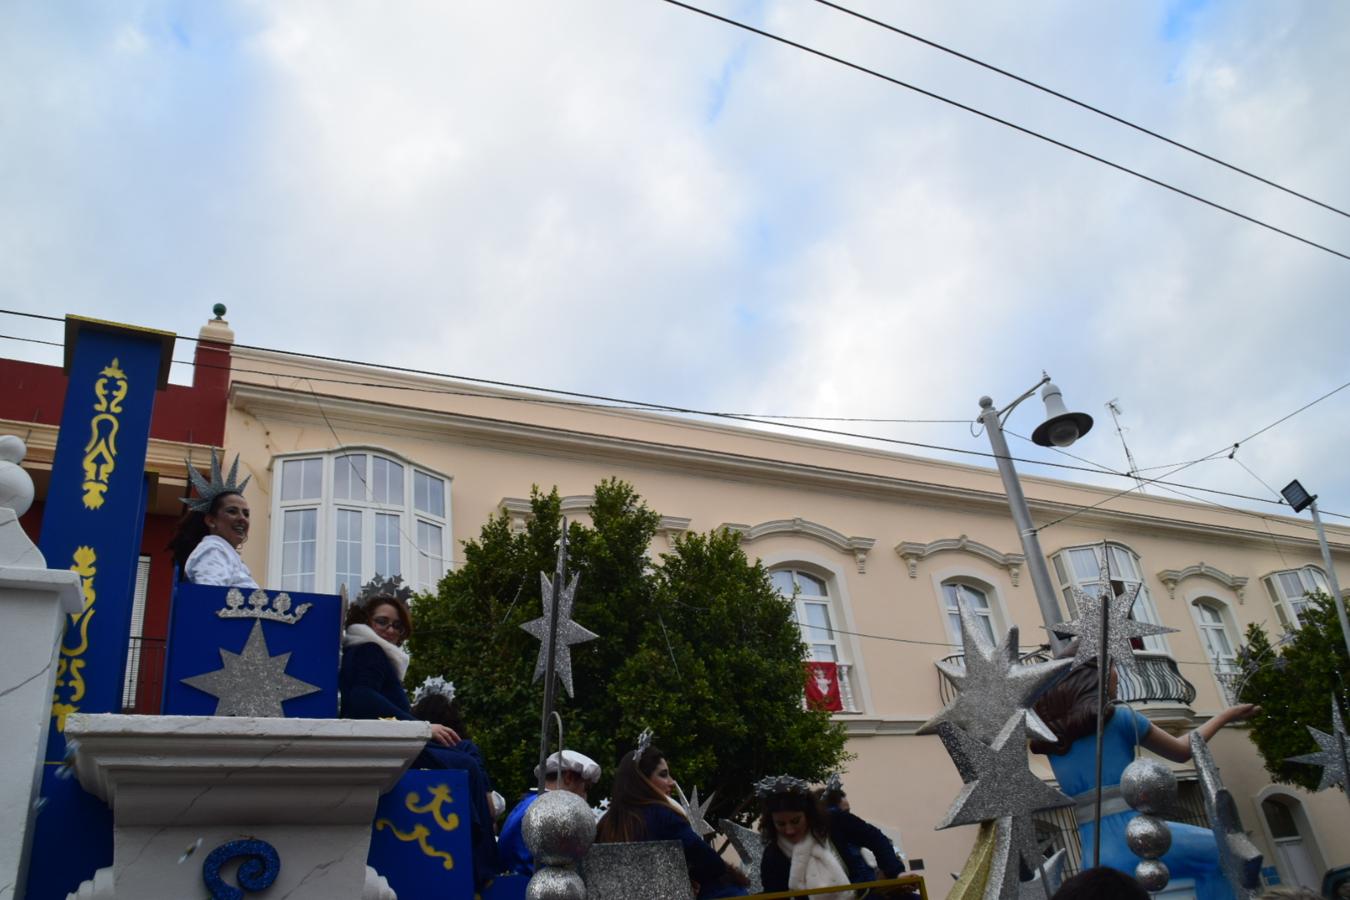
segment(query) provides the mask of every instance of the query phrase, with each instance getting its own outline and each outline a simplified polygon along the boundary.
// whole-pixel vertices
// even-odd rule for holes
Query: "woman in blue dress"
[[[1035,710],[1059,739],[1056,743],[1033,738],[1030,749],[1048,756],[1061,790],[1073,797],[1086,866],[1097,830],[1094,817],[1098,671],[1095,661],[1075,670],[1035,703]],[[1168,734],[1126,705],[1111,699],[1104,728],[1102,778],[1101,864],[1132,875],[1139,858],[1126,846],[1125,827],[1137,813],[1122,799],[1119,788],[1122,771],[1135,759],[1138,745],[1170,761],[1181,763],[1191,760],[1190,734],[1180,738]],[[1232,900],[1233,894],[1219,867],[1216,840],[1211,830],[1169,821],[1172,838],[1171,850],[1162,858],[1172,879],[1194,879],[1198,900]],[[1195,730],[1208,742],[1225,724],[1248,719],[1260,710],[1246,703],[1223,710]],[[1106,697],[1116,697],[1117,676],[1112,670]]]

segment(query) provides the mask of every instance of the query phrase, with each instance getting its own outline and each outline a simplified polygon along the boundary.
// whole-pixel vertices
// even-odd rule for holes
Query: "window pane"
[[[1111,574],[1113,579],[1135,582],[1141,580],[1136,560],[1131,552],[1119,547],[1111,546]]]
[[[313,509],[285,510],[283,532],[281,589],[311,592],[315,589],[315,554],[317,510]]]
[[[1310,567],[1302,571],[1306,574],[1305,583],[1307,590],[1320,590],[1327,593],[1330,593],[1329,581],[1321,570]]]
[[[322,461],[318,459],[303,459],[283,461],[281,501],[317,499],[321,496],[322,470]]]
[[[414,476],[414,500],[415,508],[419,511],[440,517],[444,516],[444,480],[416,470]]]
[[[336,515],[335,573],[337,589],[346,586],[350,598],[356,597],[363,582],[361,575],[361,547],[362,515],[360,511],[338,509]]]
[[[816,596],[827,596],[827,591],[824,581],[806,573],[800,571],[795,573],[801,594]]]
[[[334,461],[334,495],[336,499],[363,500],[367,498],[366,484],[366,454],[350,454],[336,457]]]
[[[1068,551],[1073,572],[1076,580],[1080,581],[1096,581],[1100,576],[1101,568],[1098,561],[1095,548],[1078,548]]]
[[[442,528],[436,525],[418,520],[417,525],[418,559],[417,566],[419,585],[427,589],[435,588],[444,573],[444,565],[442,555]]]
[[[1206,604],[1198,604],[1197,609],[1202,622],[1206,624],[1211,624],[1222,625],[1222,619],[1218,610]]]
[[[1298,827],[1290,809],[1282,803],[1271,799],[1265,799],[1261,804],[1263,813],[1268,823],[1273,838],[1277,840],[1300,837]]]
[[[400,506],[404,504],[404,467],[397,462],[376,456],[372,461],[371,496],[375,503]]]
[[[795,588],[791,570],[777,570],[770,573],[770,579],[774,587],[779,593],[789,597],[793,595]]]
[[[375,573],[386,578],[401,575],[399,519],[397,515],[377,514],[375,518]]]
[[[835,647],[829,644],[812,644],[810,647],[810,653],[812,661],[837,662],[837,655]]]
[[[1286,598],[1291,600],[1300,598],[1306,592],[1302,581],[1297,572],[1287,571],[1278,573],[1276,577],[1281,591]]]
[[[833,640],[832,631],[828,608],[824,604],[816,603],[803,603],[803,632],[807,642],[820,642]]]

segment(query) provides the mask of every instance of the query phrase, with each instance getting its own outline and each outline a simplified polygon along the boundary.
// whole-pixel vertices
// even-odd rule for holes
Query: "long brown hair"
[[[348,610],[344,627],[356,624],[369,625],[371,616],[376,608],[382,605],[390,605],[396,609],[397,615],[404,628],[404,640],[410,639],[412,632],[412,623],[410,611],[407,603],[398,596],[391,594],[381,594],[370,597],[363,602],[353,603]]]
[[[1049,755],[1062,755],[1068,752],[1072,744],[1079,738],[1096,733],[1099,683],[1099,671],[1095,660],[1074,670],[1038,700],[1033,708],[1059,740],[1052,742],[1037,738],[1031,738],[1030,745],[1033,752]],[[1108,722],[1114,713],[1114,699],[1108,696],[1104,720]]]
[[[665,753],[655,746],[649,746],[642,751],[626,753],[618,765],[613,783],[610,806],[597,825],[596,841],[601,843],[641,841],[647,838],[645,822],[641,810],[644,806],[661,805],[673,811],[678,810],[652,781],[651,776],[665,758]]]
[[[773,819],[773,812],[799,812],[805,816],[808,830],[818,841],[823,842],[827,836],[829,824],[829,814],[823,805],[820,795],[816,792],[804,793],[792,791],[781,791],[769,795],[761,801],[759,829],[766,845],[776,844],[778,834]]]

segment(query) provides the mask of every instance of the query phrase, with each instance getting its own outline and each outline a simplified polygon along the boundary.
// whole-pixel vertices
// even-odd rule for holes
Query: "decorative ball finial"
[[[12,509],[16,516],[21,516],[28,511],[34,498],[34,487],[31,477],[20,465],[28,449],[22,439],[12,435],[0,435],[0,506]]]
[[[227,312],[227,307],[222,303],[215,303],[211,309],[217,320],[223,319],[223,318]]]

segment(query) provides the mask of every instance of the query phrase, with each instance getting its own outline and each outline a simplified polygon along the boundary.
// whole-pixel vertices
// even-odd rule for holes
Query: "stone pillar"
[[[257,865],[274,880],[250,889],[293,900],[393,900],[394,893],[366,864],[372,824],[380,794],[393,788],[430,736],[430,726],[423,722],[243,717],[74,714],[68,720],[66,734],[76,745],[74,765],[81,787],[112,805],[114,825],[113,866],[100,870],[72,896],[99,900],[205,896],[205,881],[225,858],[238,863],[244,842],[274,858],[280,866]],[[243,866],[235,876],[227,862],[222,872],[227,881],[247,877]]]
[[[33,497],[33,482],[18,465],[27,450],[21,440],[12,436],[0,436],[0,624],[0,729],[6,748],[5,764],[0,767],[0,837],[0,900],[24,897],[32,827],[39,810],[38,798],[46,751],[58,646],[66,616],[81,610],[80,578],[71,570],[49,570],[42,555],[25,534],[17,519],[30,507]]]

